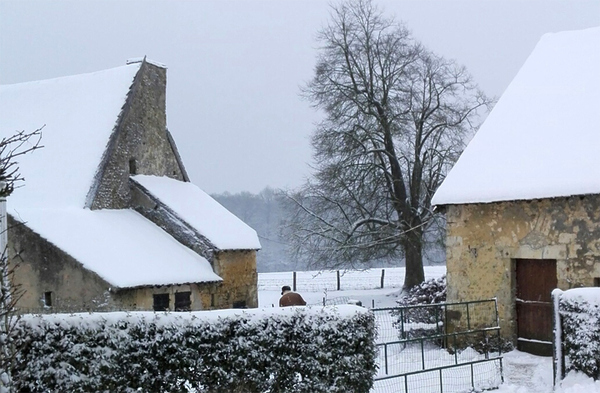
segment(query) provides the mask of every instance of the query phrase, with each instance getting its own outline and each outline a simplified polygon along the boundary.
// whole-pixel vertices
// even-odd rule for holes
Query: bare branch
[[[329,24],[317,34],[321,44],[314,77],[302,90],[304,96],[326,115],[311,137],[315,160],[314,177],[296,195],[296,214],[288,224],[290,240],[299,255],[326,266],[358,265],[376,260],[405,258],[407,269],[405,286],[410,287],[423,281],[422,253],[425,234],[436,218],[430,207],[432,195],[464,148],[464,140],[473,134],[479,122],[479,115],[493,103],[480,92],[465,68],[432,53],[413,38],[407,28],[384,15],[370,0],[350,0],[333,7]]]

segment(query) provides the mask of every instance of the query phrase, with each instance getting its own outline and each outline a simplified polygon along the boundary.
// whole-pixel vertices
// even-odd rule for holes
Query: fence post
[[[338,271],[340,270],[336,271],[337,275],[337,290],[339,291],[341,287],[340,280],[340,271]]]
[[[387,343],[385,343],[384,346],[384,350],[385,368],[385,374],[388,375],[388,356]]]
[[[555,386],[564,378],[564,363],[562,339],[562,328],[559,307],[559,302],[562,292],[559,288],[552,290],[553,314],[553,338],[552,342],[553,358],[553,385]]]
[[[293,273],[293,291],[296,292],[297,284],[296,286],[297,282],[297,273],[295,270]]]
[[[385,273],[385,269],[382,269],[381,278],[381,289],[385,288],[384,287],[384,281]]]

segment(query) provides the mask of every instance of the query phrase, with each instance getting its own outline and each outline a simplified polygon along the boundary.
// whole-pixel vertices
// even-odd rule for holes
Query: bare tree
[[[15,316],[15,307],[22,293],[18,285],[11,285],[11,279],[14,273],[15,266],[11,268],[8,263],[8,246],[7,235],[8,227],[7,222],[8,218],[6,210],[6,197],[11,194],[17,184],[24,180],[19,171],[17,159],[21,156],[42,147],[40,143],[41,139],[41,128],[32,132],[20,131],[11,136],[2,138],[0,142],[0,393],[7,393],[12,391],[10,373],[16,352],[16,348],[11,338],[13,330],[18,319]]]
[[[24,180],[19,172],[18,161],[19,157],[38,149],[42,147],[40,144],[41,140],[43,127],[31,132],[19,131],[12,135],[7,137],[3,137],[0,141],[0,182],[4,183],[3,189],[0,189],[0,197],[5,197],[11,194],[18,183]]]
[[[312,136],[315,164],[313,177],[300,190],[288,195],[297,209],[289,224],[288,233],[297,255],[303,255],[316,267],[360,266],[365,262],[380,258],[405,258],[406,270],[405,289],[420,284],[424,279],[422,258],[424,233],[432,221],[431,198],[447,172],[464,148],[464,142],[475,130],[480,112],[487,109],[491,102],[478,88],[465,68],[432,53],[415,40],[403,25],[385,17],[370,0],[352,0],[333,6],[329,24],[319,32],[318,39],[321,44],[314,76],[302,92],[325,115]]]

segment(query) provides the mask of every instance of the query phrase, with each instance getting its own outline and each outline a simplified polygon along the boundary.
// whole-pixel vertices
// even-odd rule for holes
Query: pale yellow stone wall
[[[222,251],[215,253],[213,264],[214,272],[223,279],[223,283],[218,290],[215,301],[217,308],[231,308],[235,302],[245,302],[246,307],[251,308],[258,307],[257,282],[256,257],[256,251],[252,250],[245,250],[241,251]]]
[[[153,310],[153,294],[169,294],[170,303],[169,310],[173,311],[175,308],[175,294],[178,292],[190,292],[191,307],[191,311],[208,310],[214,308],[211,303],[212,299],[211,294],[215,294],[221,286],[215,282],[210,284],[192,284],[165,286],[147,287],[131,289],[121,289],[112,294],[115,300],[122,308],[129,310]]]
[[[582,286],[592,286],[595,278],[600,277],[600,195],[589,195],[564,198],[482,204],[456,205],[446,206],[447,229],[447,259],[448,301],[461,301],[497,297],[502,333],[507,337],[514,338],[516,333],[515,316],[515,259],[556,259],[558,287],[564,289]]]

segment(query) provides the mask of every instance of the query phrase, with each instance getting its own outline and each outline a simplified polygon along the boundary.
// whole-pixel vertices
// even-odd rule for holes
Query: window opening
[[[47,307],[52,307],[52,292],[50,291],[46,292],[44,292],[44,306]]]
[[[244,301],[237,301],[233,303],[233,308],[236,309],[241,309],[246,308],[246,302]]]
[[[175,311],[190,311],[191,309],[191,292],[179,292],[175,293]]]
[[[154,294],[153,297],[154,302],[153,303],[153,307],[154,311],[168,311],[169,309],[169,302],[170,304],[169,294]]]
[[[137,163],[135,158],[131,158],[129,161],[129,173],[132,175],[136,175],[137,173]]]
[[[595,277],[594,280],[594,286],[596,287],[600,287],[600,277]]]

